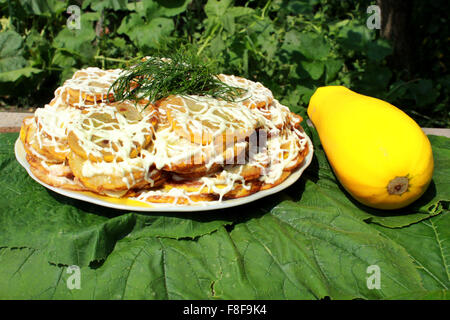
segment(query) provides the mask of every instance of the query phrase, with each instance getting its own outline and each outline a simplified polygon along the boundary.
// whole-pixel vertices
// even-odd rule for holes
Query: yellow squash
[[[434,166],[431,146],[428,139],[416,122],[398,108],[384,101],[359,94],[341,86],[328,86],[317,89],[310,101],[307,112],[318,132],[322,144],[329,161],[337,177],[346,190],[358,201],[368,206],[381,209],[395,209],[407,206],[421,196],[427,188],[431,180]]]

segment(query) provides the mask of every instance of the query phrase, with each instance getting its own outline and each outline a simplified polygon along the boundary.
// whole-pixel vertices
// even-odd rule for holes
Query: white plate
[[[112,208],[132,211],[175,212],[187,211],[191,212],[222,209],[236,206],[246,204],[278,192],[288,187],[298,180],[303,172],[310,165],[313,155],[313,146],[311,140],[307,137],[309,151],[303,162],[302,166],[295,171],[282,183],[270,189],[264,190],[242,198],[219,201],[215,201],[210,203],[204,202],[200,204],[188,205],[160,204],[156,204],[125,198],[118,199],[99,195],[89,192],[72,191],[51,186],[41,181],[31,172],[29,164],[26,159],[26,153],[23,145],[20,139],[17,139],[15,146],[15,154],[18,161],[26,170],[31,177],[40,184],[53,191],[68,197],[93,203],[99,205]]]

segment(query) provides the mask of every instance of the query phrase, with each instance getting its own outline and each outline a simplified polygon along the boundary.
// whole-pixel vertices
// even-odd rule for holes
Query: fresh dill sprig
[[[131,100],[138,101],[145,99],[152,103],[157,101],[170,95],[195,95],[210,96],[217,99],[221,99],[230,102],[235,101],[247,90],[240,88],[231,86],[221,81],[213,70],[212,65],[207,63],[200,57],[187,51],[178,50],[167,58],[155,57],[149,57],[135,65],[126,69],[122,75],[113,83],[109,90],[114,92],[115,101]]]

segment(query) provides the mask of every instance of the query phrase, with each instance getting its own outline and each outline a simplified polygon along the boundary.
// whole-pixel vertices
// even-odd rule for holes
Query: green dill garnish
[[[117,101],[130,100],[139,101],[146,98],[151,103],[171,95],[195,95],[210,96],[217,99],[221,99],[229,102],[236,101],[246,90],[241,88],[230,86],[220,80],[216,75],[211,65],[206,63],[199,57],[194,54],[187,52],[178,51],[174,54],[169,56],[169,58],[151,57],[144,61],[141,61],[134,66],[128,68],[124,72],[112,85],[109,90],[114,92],[115,100]]]

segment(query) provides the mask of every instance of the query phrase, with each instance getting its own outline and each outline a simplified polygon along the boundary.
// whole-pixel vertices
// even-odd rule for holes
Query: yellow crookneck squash
[[[307,112],[317,131],[328,159],[337,177],[345,189],[358,201],[368,206],[381,209],[396,209],[404,207],[418,199],[426,190],[431,180],[434,166],[432,151],[430,142],[417,123],[402,111],[394,106],[384,101],[359,94],[341,86],[319,87],[310,100]]]

